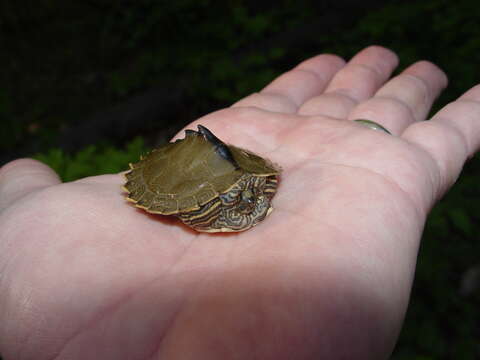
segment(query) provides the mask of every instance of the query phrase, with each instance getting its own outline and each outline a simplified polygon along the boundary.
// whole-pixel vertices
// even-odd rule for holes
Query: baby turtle
[[[128,193],[127,200],[150,213],[176,216],[187,225],[198,231],[205,232],[236,232],[246,230],[262,221],[272,210],[271,201],[276,191],[280,169],[269,161],[241,148],[225,144],[204,126],[198,124],[198,131],[186,130],[184,139],[180,139],[154,150],[136,164],[130,164],[131,170],[125,174],[127,180],[123,189]]]

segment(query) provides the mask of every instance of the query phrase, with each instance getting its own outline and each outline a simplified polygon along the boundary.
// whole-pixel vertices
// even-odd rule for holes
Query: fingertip
[[[295,67],[298,68],[312,71],[320,75],[323,75],[327,69],[331,72],[335,72],[345,66],[346,62],[343,58],[335,54],[323,53],[312,57],[302,62]]]
[[[371,45],[358,52],[351,60],[362,62],[370,62],[374,59],[383,59],[379,64],[383,64],[385,67],[384,71],[390,71],[397,67],[399,63],[399,57],[395,52],[388,48],[383,46],[377,45]]]
[[[433,80],[435,81],[435,87],[439,89],[439,90],[443,90],[448,84],[448,78],[445,72],[437,65],[427,60],[422,60],[416,62],[407,68],[404,72],[417,76],[421,77],[427,75]]]
[[[57,184],[61,182],[59,177],[54,170],[42,162],[28,158],[24,158],[14,160],[4,165],[0,169],[0,210],[10,204],[16,199],[25,195],[33,190]]]
[[[374,53],[375,53],[382,56],[387,56],[391,58],[394,60],[398,61],[398,57],[394,51],[387,47],[380,45],[376,44],[372,44],[372,45],[367,46],[363,51]]]
[[[9,162],[0,167],[0,183],[2,180],[2,178],[15,175],[20,174],[27,172],[29,173],[34,172],[39,175],[39,174],[46,175],[50,177],[53,182],[54,179],[57,184],[60,180],[56,172],[47,165],[37,160],[30,158],[20,158]]]
[[[37,160],[30,158],[19,158],[17,159],[16,159],[6,163],[0,167],[0,175],[5,171],[10,171],[10,169],[14,169],[19,167],[32,166],[48,166]]]

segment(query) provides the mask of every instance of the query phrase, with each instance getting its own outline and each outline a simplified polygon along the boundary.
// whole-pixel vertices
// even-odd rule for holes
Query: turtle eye
[[[243,202],[250,203],[254,203],[255,201],[255,197],[252,191],[250,190],[246,190],[241,193],[241,201]]]
[[[249,213],[253,210],[255,206],[256,200],[254,193],[250,190],[243,190],[240,196],[240,200],[237,207],[239,211],[240,212],[245,214]]]

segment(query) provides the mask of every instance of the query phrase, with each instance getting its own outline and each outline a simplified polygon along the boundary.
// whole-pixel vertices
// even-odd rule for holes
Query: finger
[[[321,93],[325,88],[333,76],[345,63],[342,59],[334,55],[326,54],[322,54],[307,60],[301,63],[293,69],[285,73],[274,80],[259,93],[255,93],[241,100],[233,105],[235,107],[244,106],[251,106],[274,112],[295,113],[300,105],[308,99]]]
[[[18,159],[6,164],[0,168],[0,211],[11,205],[16,200],[35,190],[57,184],[61,182],[57,174],[48,166],[38,161],[31,159]]]
[[[434,179],[436,184],[438,197],[442,195],[456,180],[467,158],[471,156],[480,148],[480,85],[476,85],[457,100],[449,104],[442,109],[429,121],[416,123],[407,128],[401,136],[405,139],[419,147],[434,160],[437,168],[437,175]]]
[[[394,134],[399,134],[414,121],[424,120],[428,113],[434,101],[447,84],[447,76],[435,65],[426,61],[420,61],[407,68],[399,75],[389,81],[377,91],[374,97],[366,101],[361,103],[352,110],[348,116],[349,120],[362,119],[371,120],[382,125]]]
[[[347,118],[350,111],[360,102],[372,96],[378,89],[389,77],[398,64],[398,58],[393,52],[385,48],[377,46],[372,46],[363,50],[353,57],[333,78],[324,93],[319,96],[312,98],[301,106],[298,112],[304,115],[324,115],[343,119]]]

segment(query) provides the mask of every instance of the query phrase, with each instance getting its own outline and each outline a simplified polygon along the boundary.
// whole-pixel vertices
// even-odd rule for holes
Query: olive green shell
[[[154,150],[136,164],[130,164],[131,170],[125,174],[127,181],[123,187],[128,194],[127,199],[134,202],[136,206],[142,208],[151,213],[167,215],[173,215],[197,210],[202,206],[220,195],[229,191],[245,173],[265,177],[279,174],[279,169],[269,161],[250,152],[231,145],[222,144],[228,148],[234,159],[227,159],[219,154],[218,147],[199,132],[191,130],[185,130],[185,138],[167,144]],[[209,130],[199,125],[201,129]]]

